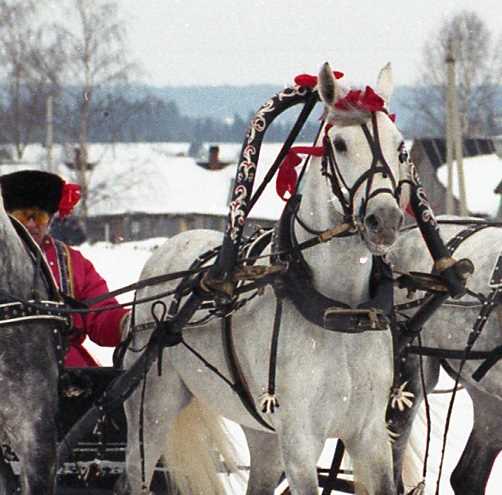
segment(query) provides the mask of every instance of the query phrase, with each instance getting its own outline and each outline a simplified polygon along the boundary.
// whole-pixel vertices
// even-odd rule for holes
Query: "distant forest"
[[[114,100],[113,106],[105,112],[98,111],[91,117],[89,137],[90,142],[239,142],[243,140],[247,128],[256,110],[280,89],[273,86],[263,85],[243,87],[195,87],[173,88],[135,87]],[[273,142],[282,141],[286,138],[296,117],[301,109],[299,105],[278,118],[266,132],[265,140]],[[306,124],[299,139],[308,142],[314,138],[319,126],[319,109]],[[56,128],[56,139],[65,141],[64,135],[59,134]]]
[[[88,142],[162,142],[217,143],[242,141],[249,123],[254,114],[266,100],[282,89],[272,85],[232,86],[168,87],[158,88],[151,86],[137,85],[119,89],[102,91],[94,96],[98,103],[89,118]],[[75,100],[54,101],[53,133],[55,143],[78,142],[78,126],[79,110],[74,108]],[[391,110],[397,114],[397,123],[406,138],[422,137],[430,135],[427,129],[416,119],[407,102],[411,96],[413,88],[397,87],[391,103]],[[271,142],[281,142],[285,140],[300,109],[299,105],[279,117],[267,131],[265,140]],[[25,142],[46,142],[46,124],[45,105],[42,100],[37,112],[30,112],[30,135],[26,137]],[[321,105],[317,106],[298,139],[304,142],[312,141],[318,130]],[[6,113],[0,134],[0,143],[12,142],[12,133],[8,133],[8,116]]]

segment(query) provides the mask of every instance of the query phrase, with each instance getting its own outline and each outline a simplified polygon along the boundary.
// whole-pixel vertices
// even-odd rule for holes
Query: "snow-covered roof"
[[[467,202],[467,209],[472,212],[486,214],[490,216],[495,216],[499,206],[500,196],[493,192],[502,179],[502,160],[495,154],[466,158],[463,161]],[[438,170],[437,175],[441,183],[446,187],[448,170],[446,165],[442,165]],[[455,169],[453,185],[453,193],[458,199],[459,193],[456,166]]]

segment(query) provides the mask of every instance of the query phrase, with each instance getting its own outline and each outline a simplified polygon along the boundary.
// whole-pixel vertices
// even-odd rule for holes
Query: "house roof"
[[[414,145],[422,145],[426,154],[435,170],[436,170],[447,161],[446,143],[445,139],[435,138],[425,138],[415,140]],[[472,157],[482,155],[486,155],[495,153],[495,147],[492,139],[480,138],[467,138],[463,140],[463,157]]]
[[[500,198],[494,191],[494,186],[502,181],[502,160],[495,154],[485,155],[467,158],[463,160],[467,202],[467,209],[473,213],[494,216],[497,214]],[[444,186],[447,186],[448,165],[443,164],[437,171],[437,177]],[[458,199],[459,191],[456,169],[454,168],[453,193]]]

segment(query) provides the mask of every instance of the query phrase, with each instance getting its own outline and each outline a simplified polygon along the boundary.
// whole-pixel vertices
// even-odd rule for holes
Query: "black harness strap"
[[[456,250],[466,239],[492,225],[488,224],[481,224],[475,223],[462,230],[453,237],[449,239],[445,246],[450,256],[453,255]],[[394,311],[398,312],[415,308],[421,306],[429,296],[427,295],[423,297],[410,302],[397,305],[394,307]],[[418,226],[414,226],[414,228],[418,228]]]
[[[67,296],[75,297],[72,273],[73,268],[72,268],[70,255],[67,246],[62,242],[58,240],[54,240],[56,255],[58,262],[60,279],[59,282],[60,291]]]
[[[234,383],[234,389],[238,394],[245,408],[253,417],[258,423],[270,431],[274,431],[274,428],[270,425],[259,415],[253,398],[251,394],[238,360],[233,339],[231,320],[231,314],[222,318],[222,334],[224,349],[228,367]]]
[[[502,357],[502,344],[488,353],[485,360],[472,375],[472,378],[477,381],[480,381],[486,374]],[[476,351],[471,351],[472,353]]]
[[[263,413],[274,413],[276,408],[280,407],[278,400],[275,394],[275,390],[276,370],[277,362],[278,342],[281,324],[283,304],[282,297],[276,293],[276,307],[274,319],[270,353],[269,368],[269,378],[267,391],[260,399],[260,406]]]

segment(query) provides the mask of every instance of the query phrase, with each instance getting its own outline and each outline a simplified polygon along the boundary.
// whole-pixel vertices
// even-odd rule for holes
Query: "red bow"
[[[317,84],[318,79],[317,76],[306,74],[299,74],[294,79],[295,84],[301,87],[305,87],[314,88]],[[336,79],[341,79],[344,75],[344,73],[337,71],[333,71],[333,74]]]
[[[72,183],[64,183],[58,208],[59,217],[62,218],[70,214],[75,206],[79,201],[81,197],[81,189],[80,185]]]
[[[291,148],[282,162],[280,166],[276,182],[276,191],[280,198],[286,201],[295,193],[297,184],[297,174],[295,167],[301,163],[302,159],[298,154],[305,154],[319,157],[323,155],[324,151],[324,146],[297,146]]]
[[[385,106],[385,102],[370,86],[366,86],[364,93],[360,90],[351,90],[347,95],[340,99],[335,103],[335,107],[341,110],[349,110],[353,108],[356,108],[370,112],[374,112],[384,110]]]

